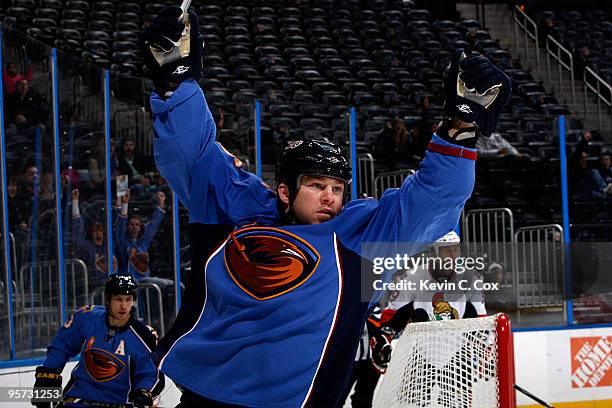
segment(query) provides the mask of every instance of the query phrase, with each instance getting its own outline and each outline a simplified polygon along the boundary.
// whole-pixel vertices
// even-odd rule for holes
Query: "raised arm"
[[[165,216],[165,202],[166,198],[164,192],[158,191],[160,192],[155,193],[155,197],[157,205],[154,211],[153,215],[151,219],[144,228],[143,241],[147,250]]]
[[[114,229],[115,235],[115,241],[118,247],[119,248],[123,249],[124,243],[126,242],[127,230],[128,217],[129,201],[129,191],[120,198],[121,205]]]
[[[355,213],[351,219],[360,218],[362,222],[344,223],[338,221],[340,231],[352,228],[345,236],[348,240],[347,244],[356,250],[362,251],[361,242],[403,242],[402,252],[413,253],[444,235],[456,226],[465,201],[470,197],[474,185],[476,152],[475,147],[478,132],[488,136],[494,131],[499,116],[510,95],[511,83],[507,76],[484,57],[466,57],[460,49],[454,57],[445,80],[445,119],[430,143],[420,169],[415,175],[406,179],[400,189],[387,190],[378,204],[374,199],[348,204],[345,217]],[[360,208],[363,216],[357,217]],[[366,253],[368,257],[375,255]]]
[[[179,17],[182,13],[179,7],[167,7],[141,34],[141,49],[146,63],[152,73],[157,92],[151,98],[155,135],[154,150],[157,167],[189,211],[191,222],[237,224],[247,222],[273,220],[278,218],[275,195],[262,181],[252,174],[242,169],[240,161],[216,142],[216,127],[202,91],[197,83],[202,71],[202,39],[199,34],[197,16],[193,11],[189,11],[189,25],[187,30]],[[190,45],[187,52],[184,45]],[[180,47],[173,46],[178,42]]]
[[[83,218],[80,213],[79,206],[79,189],[74,189],[71,193],[71,202],[72,224],[72,228],[73,238],[77,246],[83,246],[86,241],[86,237]]]

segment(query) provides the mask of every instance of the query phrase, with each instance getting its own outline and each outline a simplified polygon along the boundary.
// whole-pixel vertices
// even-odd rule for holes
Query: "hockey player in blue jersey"
[[[419,171],[405,180],[401,188],[386,191],[380,200],[368,199],[347,202],[352,170],[337,145],[316,141],[295,141],[285,149],[277,167],[275,191],[241,167],[241,162],[216,141],[215,123],[196,79],[201,77],[203,47],[195,12],[184,13],[176,6],[162,10],[157,18],[142,32],[141,49],[157,90],[151,98],[155,134],[154,145],[156,165],[190,213],[190,237],[193,264],[180,312],[172,329],[161,341],[155,354],[162,369],[182,390],[181,406],[286,408],[295,407],[335,407],[340,403],[370,304],[361,301],[361,267],[369,264],[362,251],[362,242],[405,242],[404,248],[413,253],[453,229],[473,188],[476,133],[490,134],[510,94],[510,80],[487,59],[456,53],[445,80],[446,117],[430,144]]]
[[[151,356],[151,350],[156,346],[156,338],[149,328],[133,316],[132,309],[135,300],[137,285],[130,276],[112,275],[106,283],[104,292],[106,307],[94,306],[85,306],[80,309],[66,322],[48,347],[47,358],[42,366],[37,367],[35,387],[61,387],[62,383],[61,373],[68,360],[80,353],[80,361],[71,373],[71,377],[63,392],[62,403],[64,407],[89,407],[94,406],[121,407],[130,401],[134,407],[151,407],[154,399],[164,387],[164,377],[158,370]],[[49,402],[32,402],[38,407],[51,407]]]

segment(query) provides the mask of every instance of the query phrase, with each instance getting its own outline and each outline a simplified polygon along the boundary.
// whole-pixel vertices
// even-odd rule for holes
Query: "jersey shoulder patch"
[[[83,306],[77,310],[77,313],[87,313],[93,311],[95,307],[95,305],[85,305]]]
[[[157,332],[151,327],[147,325],[141,321],[137,319],[133,318],[130,323],[131,327],[138,337],[144,342],[145,346],[152,350],[154,349],[157,343]]]

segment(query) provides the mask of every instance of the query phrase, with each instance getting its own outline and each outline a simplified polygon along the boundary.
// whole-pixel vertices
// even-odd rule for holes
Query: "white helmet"
[[[437,255],[439,254],[439,248],[449,246],[458,245],[460,242],[460,238],[455,231],[450,231],[445,235],[437,240],[432,245],[433,252]]]

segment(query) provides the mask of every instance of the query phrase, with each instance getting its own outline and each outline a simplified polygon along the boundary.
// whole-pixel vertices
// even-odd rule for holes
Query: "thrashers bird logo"
[[[300,238],[280,229],[264,227],[249,227],[232,233],[225,248],[225,263],[231,277],[242,290],[257,300],[266,300],[276,297],[293,290],[310,278],[319,264],[320,256],[310,244]]]
[[[145,252],[137,252],[136,248],[131,248],[129,254],[129,262],[138,273],[142,275],[145,275],[149,269],[149,254]]]
[[[95,341],[95,337],[91,337],[88,342],[84,354],[85,368],[89,375],[97,382],[104,382],[112,380],[121,374],[126,364],[113,354],[104,350],[92,347]]]
[[[101,273],[108,273],[107,264],[107,259],[105,255],[103,255],[96,253],[95,256],[95,262],[96,270]],[[116,273],[118,265],[117,259],[114,255],[112,258],[113,262],[113,272],[111,273]]]

